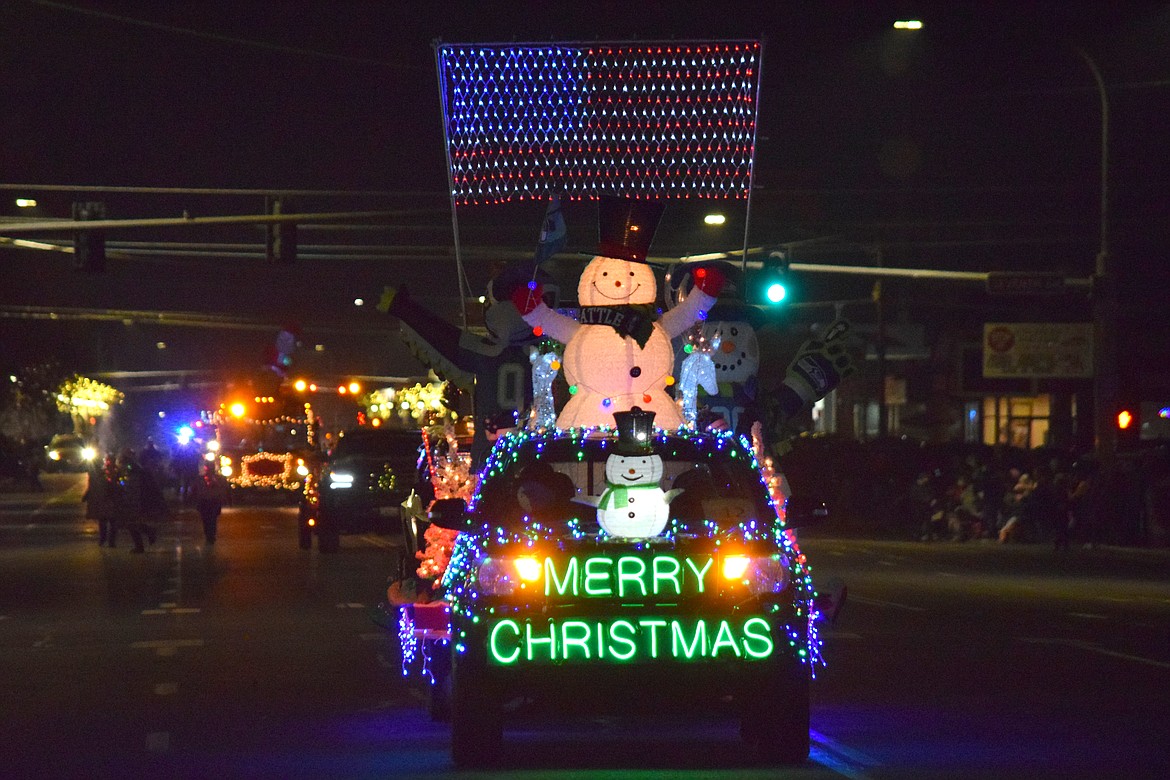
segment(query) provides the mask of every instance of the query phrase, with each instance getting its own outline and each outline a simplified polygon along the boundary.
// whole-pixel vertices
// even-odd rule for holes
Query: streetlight
[[[1095,271],[1090,293],[1093,321],[1094,399],[1094,440],[1096,453],[1102,465],[1112,465],[1118,441],[1114,415],[1116,411],[1118,388],[1116,349],[1116,331],[1117,299],[1108,239],[1109,107],[1107,91],[1099,69],[1093,59],[1080,47],[1073,48],[1089,68],[1099,95],[1101,120],[1100,145],[1100,212],[1099,247],[1095,263]]]

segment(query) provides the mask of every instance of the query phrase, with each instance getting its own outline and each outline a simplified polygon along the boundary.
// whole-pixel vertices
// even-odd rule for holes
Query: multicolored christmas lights
[[[784,526],[780,496],[758,461],[750,440],[727,433],[699,433],[683,430],[668,435],[659,429],[655,438],[660,450],[670,450],[671,442],[681,440],[698,449],[700,462],[706,457],[744,458],[761,479],[775,513],[771,522],[746,521],[725,527],[710,519],[698,529],[691,527],[682,532],[675,524],[653,539],[625,542],[631,550],[650,550],[661,544],[673,545],[681,539],[708,539],[715,549],[765,542],[793,567],[795,619],[807,624],[807,630],[798,630],[789,625],[787,638],[776,637],[776,641],[786,641],[815,676],[816,665],[823,663],[816,626],[818,616],[813,601],[815,594],[810,568],[793,535]],[[476,574],[491,551],[509,550],[511,554],[519,550],[559,551],[589,549],[591,543],[597,545],[595,552],[604,552],[605,534],[585,535],[575,523],[567,530],[546,527],[527,521],[518,528],[484,527],[480,533],[460,533],[441,583],[453,613],[474,624],[486,618]],[[578,460],[584,459],[586,439],[602,450],[617,441],[612,429],[603,427],[594,429],[515,431],[499,439],[477,481],[482,488],[514,466],[526,451],[535,451],[537,459],[552,440],[575,442]],[[452,637],[457,653],[465,650],[465,634]],[[483,497],[478,489],[469,504],[473,510]]]

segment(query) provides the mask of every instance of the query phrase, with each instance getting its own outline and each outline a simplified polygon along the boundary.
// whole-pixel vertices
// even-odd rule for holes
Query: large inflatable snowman
[[[679,408],[666,389],[673,382],[674,354],[671,341],[701,319],[716,301],[724,277],[714,268],[696,277],[696,290],[680,304],[660,316],[656,313],[657,281],[645,258],[664,205],[655,201],[608,198],[599,203],[600,252],[583,270],[578,283],[579,320],[560,314],[542,303],[539,285],[517,289],[512,298],[524,319],[536,332],[566,344],[562,361],[571,396],[555,421],[559,428],[612,425],[614,413],[638,407],[655,413],[660,428],[676,429],[684,423]]]
[[[606,487],[597,504],[597,516],[599,524],[611,537],[640,538],[658,536],[664,529],[669,519],[669,504],[682,490],[663,491],[659,483],[663,476],[663,464],[661,456],[653,452],[651,434],[655,414],[635,407],[630,411],[615,413],[619,434],[618,445],[606,461]]]

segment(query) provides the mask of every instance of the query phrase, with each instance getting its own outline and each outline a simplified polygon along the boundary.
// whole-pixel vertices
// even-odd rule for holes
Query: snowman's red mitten
[[[532,312],[542,301],[543,292],[542,285],[532,281],[533,288],[525,284],[521,284],[514,289],[511,295],[511,300],[521,315],[526,315]]]
[[[709,267],[695,269],[694,275],[695,286],[704,293],[717,298],[723,287],[725,282],[725,278],[723,272],[717,268]]]

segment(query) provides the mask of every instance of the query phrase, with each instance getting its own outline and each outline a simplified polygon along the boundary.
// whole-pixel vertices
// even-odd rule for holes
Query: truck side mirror
[[[446,498],[436,500],[428,513],[428,518],[432,524],[445,529],[460,532],[472,531],[471,519],[467,512],[466,501],[462,498]]]

